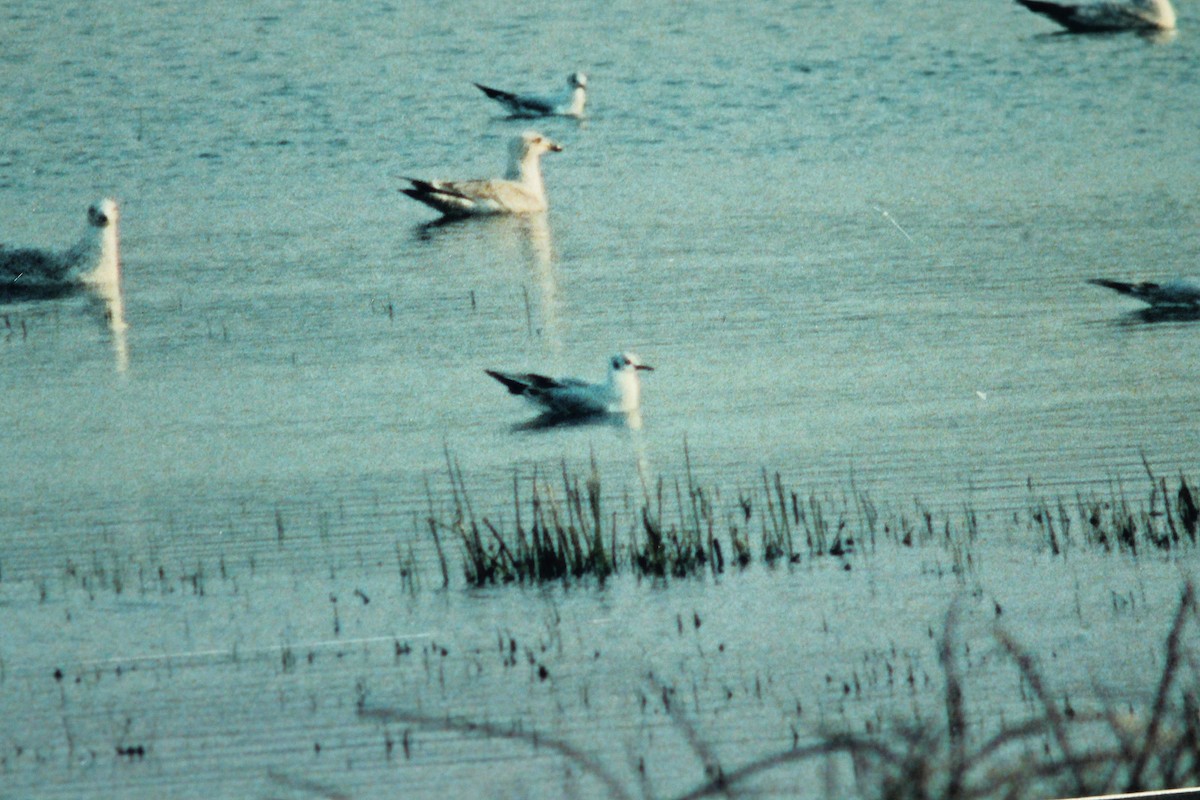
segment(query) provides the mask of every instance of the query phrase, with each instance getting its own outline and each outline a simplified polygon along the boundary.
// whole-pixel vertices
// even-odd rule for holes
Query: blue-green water
[[[9,4],[0,15],[0,243],[67,246],[82,229],[84,208],[104,194],[120,199],[126,333],[117,337],[89,297],[0,307],[0,586],[7,613],[0,653],[0,769],[15,796],[279,796],[311,777],[357,797],[388,795],[409,772],[454,763],[474,780],[460,747],[386,760],[380,733],[354,714],[358,671],[388,705],[424,703],[429,664],[409,692],[379,690],[394,638],[458,636],[456,653],[489,647],[510,628],[573,661],[612,646],[606,603],[649,603],[636,648],[589,662],[598,675],[508,708],[511,685],[450,678],[430,709],[540,723],[547,703],[571,707],[583,685],[605,685],[614,713],[556,728],[583,734],[598,726],[623,765],[649,746],[619,701],[645,689],[656,635],[732,593],[755,606],[727,636],[774,641],[793,626],[776,611],[804,577],[766,572],[740,586],[618,587],[606,593],[425,596],[441,580],[420,518],[447,494],[446,453],[461,465],[479,510],[508,515],[513,474],[598,463],[615,503],[640,491],[640,475],[681,474],[685,441],[698,480],[733,495],[771,469],[804,491],[840,492],[850,479],[889,503],[977,509],[997,525],[1028,500],[1026,482],[1067,496],[1144,480],[1143,458],[1165,476],[1197,466],[1195,320],[1146,321],[1131,302],[1084,283],[1091,276],[1154,279],[1192,271],[1200,251],[1195,98],[1198,18],[1184,4],[1176,38],[1068,37],[1012,3],[850,2],[541,5],[352,3],[332,8],[301,4]],[[503,119],[470,82],[548,90],[577,68],[591,77],[588,119],[537,122],[566,148],[544,161],[551,209],[546,217],[426,227],[433,213],[397,193],[401,176],[486,177],[501,173],[508,138],[531,124]],[[642,428],[596,425],[520,432],[531,413],[483,374],[486,367],[600,377],[608,354],[632,348],[657,369],[645,379]],[[822,650],[821,667],[797,668],[789,650],[747,653],[729,681],[770,673],[789,685],[774,699],[815,707],[801,675],[842,674],[875,643],[869,627]],[[937,678],[927,627],[938,625],[956,585],[932,579],[939,588],[893,638]],[[564,794],[561,783],[519,780],[530,754],[516,746],[477,768],[511,770],[499,796]],[[753,753],[767,732],[785,746],[798,719],[713,729],[737,754]],[[323,672],[333,606],[360,618],[362,645]],[[869,613],[882,596],[865,589],[848,605],[832,592],[802,599],[818,620]],[[1079,618],[1066,614],[1044,631],[1031,611],[1026,633],[1052,650]],[[161,666],[132,680],[89,665],[145,656]],[[282,647],[319,649],[314,671],[276,669]],[[564,608],[577,640],[557,646],[537,621]],[[425,581],[415,598],[392,586],[409,551]],[[87,592],[70,571],[94,573],[97,561],[124,583]],[[135,765],[110,754],[114,740],[158,743]],[[319,547],[274,546],[278,522]],[[202,564],[211,583],[203,600],[181,579]],[[74,700],[46,675],[58,667],[80,680]],[[321,725],[336,730],[344,743],[313,754]],[[691,785],[685,763],[656,792]],[[928,573],[919,558],[888,587]],[[522,665],[518,693],[540,687]],[[1142,624],[1167,612],[1148,600]]]

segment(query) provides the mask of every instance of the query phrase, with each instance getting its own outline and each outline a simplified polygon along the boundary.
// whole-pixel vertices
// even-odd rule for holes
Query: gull
[[[1046,15],[1073,33],[1108,32],[1127,30],[1168,31],[1176,29],[1176,14],[1169,0],[1123,0],[1119,2],[1095,2],[1080,4],[1063,4],[1038,0],[1015,0],[1032,11]]]
[[[498,102],[508,110],[511,116],[520,117],[561,116],[582,117],[586,99],[587,76],[581,72],[576,72],[567,77],[567,91],[558,97],[536,95],[518,94],[489,87],[477,83],[473,84],[490,98]]]
[[[532,373],[508,373],[488,369],[484,371],[505,386],[511,394],[520,396],[537,406],[547,415],[560,418],[583,417],[613,413],[635,414],[640,407],[640,389],[639,372],[653,370],[632,353],[626,352],[611,356],[607,380],[602,383],[592,383],[574,378],[552,378]]]
[[[120,276],[118,234],[119,208],[114,200],[107,198],[87,208],[88,231],[74,246],[62,251],[0,247],[0,299],[30,299],[56,297],[84,287],[94,288],[103,293],[111,294],[119,284]]]
[[[540,162],[541,154],[548,152],[558,152],[563,149],[559,144],[535,131],[528,131],[513,140],[510,146],[510,163],[505,177],[501,179],[453,181],[406,178],[413,186],[400,190],[405,194],[435,209],[447,217],[464,217],[480,215],[536,213],[547,210],[547,200]]]
[[[1138,299],[1157,309],[1200,309],[1200,280],[1193,278],[1176,278],[1162,283],[1148,282],[1132,283],[1099,278],[1089,280],[1088,283],[1112,289],[1118,292]]]

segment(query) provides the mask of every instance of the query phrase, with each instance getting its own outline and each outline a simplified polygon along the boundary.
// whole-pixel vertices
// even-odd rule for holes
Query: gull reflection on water
[[[1200,322],[1200,306],[1148,306],[1126,311],[1118,315],[1095,320],[1095,324],[1115,328],[1135,328],[1150,325],[1158,325],[1166,323],[1178,323],[1182,324]]]
[[[607,412],[584,415],[566,415],[547,412],[513,425],[511,429],[514,433],[540,433],[580,428],[607,428],[615,432],[624,432],[628,434],[628,441],[633,466],[644,488],[652,484],[655,473],[648,451],[646,439],[642,432],[643,420],[640,410],[629,412]]]
[[[557,358],[563,354],[563,342],[561,318],[561,308],[555,259],[547,213],[542,212],[521,217],[518,221],[518,225],[523,235],[530,272],[538,289],[539,309],[542,321],[541,332],[545,339],[549,354]]]
[[[640,431],[644,425],[640,409],[630,412],[599,412],[587,414],[567,414],[551,412],[543,412],[532,418],[512,425],[513,432],[537,432],[572,428],[595,427],[608,427],[616,429],[627,429],[631,431]]]
[[[451,241],[467,239],[478,236],[486,237],[491,250],[496,250],[497,240],[519,251],[528,268],[528,275],[536,291],[531,292],[524,288],[528,305],[530,295],[535,295],[535,308],[527,306],[530,333],[544,338],[548,354],[557,357],[563,353],[563,330],[556,261],[547,211],[521,215],[496,215],[488,217],[444,217],[417,225],[413,234],[418,242],[429,243],[443,237]],[[540,324],[534,324],[534,310]]]
[[[1200,321],[1200,307],[1192,306],[1181,306],[1175,307],[1165,306],[1155,307],[1151,306],[1131,312],[1127,316],[1126,324],[1148,323],[1153,324],[1167,322],[1193,322]]]
[[[120,282],[109,284],[100,284],[92,287],[93,303],[110,333],[115,362],[116,371],[120,374],[125,373],[129,366],[129,353],[127,333],[129,326],[125,316],[125,307],[122,287]]]

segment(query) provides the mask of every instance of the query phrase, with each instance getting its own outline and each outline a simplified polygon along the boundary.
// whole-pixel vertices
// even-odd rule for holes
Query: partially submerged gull
[[[581,72],[576,72],[568,76],[566,93],[556,96],[546,96],[514,93],[489,87],[478,83],[473,84],[490,98],[501,104],[512,116],[521,117],[560,116],[582,117],[587,97],[587,76]]]
[[[1157,31],[1175,30],[1176,14],[1169,0],[1124,0],[1120,2],[1096,2],[1080,4],[1064,4],[1039,0],[1015,0],[1032,11],[1045,15],[1061,25],[1068,31],[1076,33],[1111,32],[1126,30]]]
[[[1157,309],[1200,309],[1200,280],[1193,278],[1176,278],[1162,283],[1152,282],[1126,282],[1100,278],[1088,280],[1089,283],[1108,288],[1140,300]]]
[[[62,251],[5,247],[0,244],[0,299],[31,299],[55,297],[86,287],[110,291],[119,284],[120,276],[118,228],[119,213],[116,202],[107,198],[87,209],[88,231],[74,246]]]
[[[484,371],[505,386],[510,393],[524,398],[546,414],[564,418],[592,416],[615,413],[633,414],[640,408],[640,387],[639,372],[654,369],[644,363],[633,353],[627,352],[611,356],[607,380],[602,383],[591,383],[575,378],[552,378],[534,373],[509,373],[492,370]]]
[[[512,213],[517,214],[541,212],[547,210],[547,201],[540,160],[543,153],[562,151],[560,145],[539,133],[530,131],[516,138],[510,146],[510,163],[504,179],[453,181],[406,178],[413,186],[400,190],[406,195],[433,208],[448,217],[465,217],[469,216]]]

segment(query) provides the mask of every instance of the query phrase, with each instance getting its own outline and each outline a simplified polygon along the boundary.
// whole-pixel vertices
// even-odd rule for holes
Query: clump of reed
[[[855,492],[854,511],[845,503],[834,512],[815,493],[805,497],[786,488],[781,473],[761,472],[762,491],[740,490],[735,506],[721,511],[719,491],[706,489],[695,477],[685,445],[683,479],[642,479],[640,498],[621,495],[616,503],[602,491],[601,477],[594,457],[582,477],[563,463],[556,478],[548,479],[536,467],[527,481],[514,473],[512,488],[512,521],[506,524],[475,512],[460,465],[447,453],[447,471],[450,487],[448,510],[439,516],[430,495],[427,525],[439,555],[444,586],[449,580],[442,537],[446,533],[461,546],[464,557],[463,572],[468,584],[531,583],[589,578],[601,581],[626,570],[643,579],[683,578],[709,572],[717,576],[731,567],[745,567],[757,558],[768,564],[799,562],[802,557],[846,557],[856,549],[858,537],[850,517],[857,517],[873,541],[879,513],[865,493]]]
[[[1196,544],[1200,518],[1196,495],[1185,476],[1180,475],[1177,483],[1155,474],[1149,464],[1143,461],[1149,481],[1148,493],[1144,502],[1133,502],[1123,484],[1114,483],[1107,496],[1077,493],[1073,508],[1061,499],[1051,502],[1035,497],[1030,485],[1029,523],[1056,556],[1061,554],[1077,542],[1109,552],[1116,551],[1136,555],[1144,551],[1167,552]]]
[[[616,548],[616,517],[609,529],[601,508],[601,489],[599,473],[593,460],[587,479],[571,475],[564,464],[560,484],[545,479],[535,470],[533,474],[525,514],[519,474],[513,477],[513,505],[515,518],[509,533],[504,535],[488,516],[476,516],[459,464],[447,456],[452,511],[449,519],[438,519],[432,508],[426,521],[434,538],[442,562],[443,582],[449,582],[439,531],[448,531],[456,536],[464,552],[464,574],[469,584],[476,585],[517,582],[542,582],[592,576],[602,581],[617,568],[611,552]]]
[[[465,580],[472,586],[594,579],[602,582],[614,574],[627,573],[646,579],[678,579],[746,567],[756,561],[772,567],[831,557],[850,570],[855,555],[876,550],[879,546],[941,547],[950,554],[952,574],[962,579],[974,569],[981,524],[978,513],[968,505],[950,513],[933,510],[917,500],[909,510],[883,510],[852,480],[840,497],[789,488],[781,473],[762,469],[756,485],[738,490],[731,500],[697,480],[685,443],[683,475],[674,478],[641,476],[638,494],[606,491],[594,457],[581,474],[564,464],[548,474],[535,467],[528,477],[514,471],[510,518],[476,512],[460,466],[448,452],[449,505],[437,510],[431,494],[425,523],[435,542],[444,586],[450,583],[443,535],[462,549]],[[1133,501],[1119,485],[1107,497],[1077,494],[1074,502],[1037,497],[1031,482],[1026,509],[1013,515],[1011,527],[1027,529],[1056,556],[1075,546],[1139,555],[1142,551],[1167,551],[1196,544],[1200,515],[1191,485],[1181,474],[1177,484],[1154,475],[1147,466],[1150,490],[1145,501]]]

